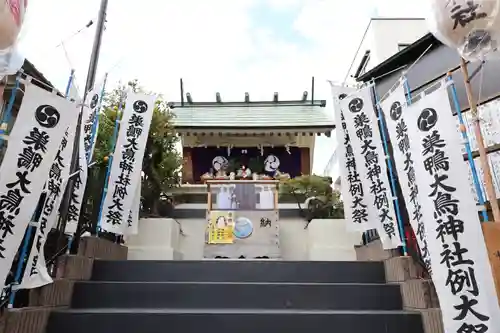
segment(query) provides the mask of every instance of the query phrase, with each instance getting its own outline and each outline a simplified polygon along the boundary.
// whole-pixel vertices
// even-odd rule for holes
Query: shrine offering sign
[[[393,148],[393,155],[403,196],[405,200],[411,227],[414,230],[423,261],[429,273],[432,272],[430,257],[425,234],[425,227],[421,210],[422,206],[418,198],[419,189],[416,180],[414,162],[411,149],[410,148],[412,144],[409,138],[405,115],[406,99],[404,87],[401,80],[399,84],[387,98],[379,104],[384,112],[388,131]]]
[[[119,134],[113,158],[106,197],[103,204],[101,218],[101,227],[105,230],[116,234],[123,235],[128,227],[127,220],[134,201],[136,187],[140,181],[143,158],[156,101],[156,96],[129,92],[127,98],[126,105],[121,122]]]
[[[234,211],[210,211],[210,217],[208,227],[208,244],[232,244],[234,240],[233,238],[234,222]]]
[[[426,234],[428,247],[432,264],[432,277],[441,305],[445,332],[450,333],[481,332],[496,333],[500,332],[500,313],[491,269],[476,206],[468,187],[467,176],[467,166],[463,162],[460,146],[461,142],[457,136],[455,120],[449,101],[446,82],[442,81],[438,90],[423,97],[405,110],[405,120],[408,127],[408,135],[412,144],[412,154]]]
[[[0,280],[3,285],[35,209],[64,135],[71,119],[75,119],[76,104],[62,98],[55,93],[48,92],[35,86],[30,82],[26,82],[23,100],[13,129],[9,138],[8,147],[0,168]]]
[[[394,210],[393,198],[389,184],[385,154],[383,148],[376,114],[372,100],[372,86],[362,89],[341,100],[341,106],[350,140],[353,157],[352,163],[356,165],[355,171],[350,174],[350,181],[362,184],[363,192],[357,196],[357,200],[353,200],[353,209],[366,209],[368,213],[368,223],[373,223],[372,227],[378,230],[384,249],[393,249],[402,245]],[[354,197],[354,192],[350,194]]]
[[[363,185],[360,178],[356,175],[359,175],[349,134],[347,130],[347,126],[343,112],[340,106],[340,101],[348,95],[355,92],[355,88],[348,88],[331,84],[334,111],[336,121],[342,125],[335,131],[337,138],[337,151],[341,177],[343,185],[341,189],[346,217],[347,225],[347,230],[363,232],[375,228],[369,223],[368,214],[368,205],[365,201]]]

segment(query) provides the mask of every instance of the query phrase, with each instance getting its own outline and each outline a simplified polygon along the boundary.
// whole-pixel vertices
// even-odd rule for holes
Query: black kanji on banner
[[[446,152],[448,147],[446,141],[442,139],[439,131],[434,128],[438,121],[437,111],[427,108],[422,111],[417,121],[417,125],[420,131],[428,133],[421,141],[424,168],[434,180],[429,186],[428,196],[434,203],[434,216],[436,227],[437,239],[441,243],[440,262],[435,264],[445,265],[447,269],[446,286],[456,299],[456,303],[451,305],[456,311],[456,315],[453,319],[457,321],[465,321],[456,333],[477,332],[486,332],[490,329],[486,323],[490,318],[477,310],[478,302],[477,297],[481,294],[476,278],[475,263],[468,254],[469,250],[461,245],[461,238],[468,237],[464,233],[465,222],[459,219],[460,207],[460,202],[457,198],[456,188],[449,183],[449,174],[450,168],[449,157]],[[474,320],[474,324],[469,321]]]
[[[108,211],[105,217],[107,222],[113,225],[120,225],[124,218],[124,212],[128,219],[130,216],[129,211],[124,211],[123,202],[128,195],[133,194],[130,192],[132,181],[131,176],[136,167],[141,169],[142,165],[136,166],[136,155],[139,149],[138,145],[138,141],[143,132],[144,124],[144,117],[141,115],[148,110],[148,106],[146,102],[142,100],[138,100],[133,103],[133,113],[128,122],[126,130],[126,142],[123,148],[121,156],[116,158],[120,158],[119,167],[121,171],[115,183],[114,191],[112,195],[112,203],[108,207]]]
[[[6,249],[3,244],[7,238],[13,234],[14,221],[19,212],[23,201],[26,196],[31,193],[30,186],[31,183],[30,176],[41,164],[45,156],[50,139],[49,134],[37,127],[33,127],[27,136],[22,141],[23,146],[22,151],[18,156],[17,163],[17,169],[14,177],[16,177],[6,184],[7,189],[7,193],[0,195],[0,258],[5,259],[4,252]],[[59,112],[49,105],[43,105],[35,110],[35,118],[41,127],[52,128],[56,126],[60,118]],[[56,190],[55,184],[51,189]]]
[[[39,256],[42,251],[43,241],[46,237],[47,226],[49,218],[57,207],[56,208],[57,200],[61,197],[63,179],[62,176],[62,171],[66,165],[62,153],[68,146],[68,141],[67,139],[69,135],[68,131],[66,131],[56,155],[56,156],[49,172],[49,178],[46,184],[46,188],[47,194],[41,215],[39,219],[39,224],[37,234],[38,235],[35,240],[36,254],[34,255],[32,265],[28,268],[30,271],[30,276],[37,274],[37,263],[39,259]]]
[[[394,219],[391,215],[390,205],[393,199],[388,197],[388,189],[386,188],[382,179],[382,172],[381,163],[385,163],[384,156],[380,157],[378,153],[374,142],[374,133],[371,122],[364,110],[364,103],[362,99],[358,98],[354,98],[349,104],[349,109],[354,115],[354,121],[355,135],[361,143],[361,156],[363,154],[365,166],[368,169],[365,176],[371,183],[369,190],[374,197],[373,206],[377,209],[380,222],[382,224],[384,231],[389,239],[397,237],[395,223]],[[375,135],[380,135],[376,130]]]
[[[364,194],[363,185],[361,181],[360,175],[357,171],[355,158],[349,135],[347,131],[347,126],[343,112],[341,110],[341,123],[344,134],[344,139],[346,167],[347,174],[346,176],[350,194],[352,199],[351,205],[352,211],[352,220],[354,224],[359,224],[368,222],[367,206],[364,202]]]
[[[409,189],[409,202],[412,206],[411,215],[412,220],[417,222],[418,227],[415,232],[422,245],[420,249],[422,259],[429,273],[432,273],[430,258],[424,224],[422,220],[423,216],[421,212],[422,208],[418,199],[418,194],[419,190],[416,182],[415,171],[415,165],[410,148],[410,142],[408,134],[408,127],[403,118],[401,118],[402,114],[402,108],[401,103],[396,101],[391,106],[389,114],[391,119],[396,123],[396,137],[397,147],[404,159],[403,170],[406,175],[407,184]]]

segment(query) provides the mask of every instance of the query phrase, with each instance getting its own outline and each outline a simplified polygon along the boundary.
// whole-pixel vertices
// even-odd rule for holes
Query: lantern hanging
[[[16,41],[18,36],[23,22],[25,11],[27,4],[27,0],[0,0],[0,50],[4,50],[14,45]]]
[[[448,46],[457,49],[460,55],[465,59],[471,61],[481,61],[496,57],[500,57],[498,50],[500,39],[500,0],[429,0],[429,7],[426,21],[430,31],[435,37]]]

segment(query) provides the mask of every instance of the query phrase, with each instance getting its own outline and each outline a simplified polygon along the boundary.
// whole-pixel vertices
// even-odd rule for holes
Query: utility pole
[[[99,58],[101,45],[106,19],[108,0],[101,0],[98,18],[92,51],[88,71],[84,93],[82,107],[78,116],[78,119],[73,147],[73,151],[70,172],[71,177],[68,181],[65,193],[60,212],[59,230],[63,235],[67,222],[69,209],[71,201],[71,197],[75,185],[76,173],[79,168],[78,162],[79,156],[79,145],[81,133],[81,126],[83,111],[88,92],[92,89],[94,85]],[[87,167],[86,165],[82,167]]]

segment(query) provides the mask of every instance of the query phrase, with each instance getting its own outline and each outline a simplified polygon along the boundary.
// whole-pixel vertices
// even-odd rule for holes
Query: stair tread
[[[74,313],[96,313],[100,314],[113,313],[119,313],[128,314],[132,313],[161,314],[301,314],[305,315],[332,314],[366,314],[389,315],[399,314],[402,315],[419,315],[418,312],[402,310],[330,310],[278,309],[223,309],[219,308],[215,309],[207,308],[208,309],[185,308],[167,308],[163,309],[155,308],[150,309],[140,308],[85,308],[81,309],[58,309],[53,312]]]
[[[226,282],[222,281],[150,281],[127,281],[91,280],[89,281],[77,281],[78,284],[129,284],[144,285],[142,284],[153,285],[155,284],[160,285],[233,285],[263,285],[282,286],[280,285],[289,286],[316,286],[320,287],[331,286],[385,286],[390,285],[397,286],[397,284],[381,283],[338,282],[261,282],[243,281],[239,282],[231,281]]]
[[[313,265],[320,264],[336,265],[341,264],[381,264],[383,261],[358,261],[354,260],[350,261],[314,261],[306,260],[302,261],[298,260],[293,261],[291,260],[279,260],[257,259],[250,259],[246,260],[238,259],[231,259],[216,259],[194,260],[113,260],[95,259],[96,262],[130,263],[159,263],[180,264],[178,265],[187,264],[192,264],[194,263],[199,264],[210,263],[208,264],[221,263],[225,263],[229,262],[233,263],[252,264],[264,264],[269,263],[276,264],[291,265],[299,263],[302,264],[309,264]]]

